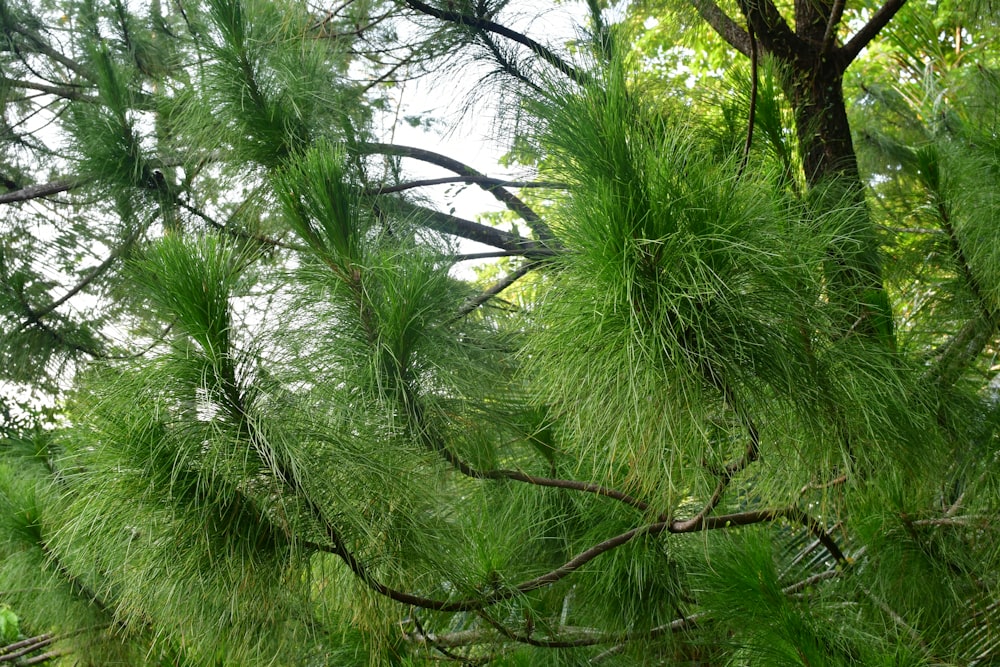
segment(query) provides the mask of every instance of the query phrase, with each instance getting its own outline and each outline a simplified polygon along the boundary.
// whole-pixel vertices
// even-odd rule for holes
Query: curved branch
[[[872,17],[839,51],[846,65],[852,62],[860,53],[891,20],[907,1],[905,0],[887,0],[883,5]]]
[[[448,22],[500,35],[526,47],[577,84],[586,85],[592,82],[592,78],[587,74],[571,65],[545,46],[525,35],[490,20],[473,16],[466,15],[459,12],[439,9],[418,0],[404,0],[405,4],[412,9],[423,14]]]
[[[719,473],[719,479],[712,495],[709,500],[697,514],[689,519],[681,521],[675,520],[672,524],[671,532],[684,533],[702,529],[706,524],[707,517],[720,503],[724,493],[733,478],[757,459],[759,454],[759,436],[755,426],[752,422],[747,425],[750,432],[750,440],[743,455],[739,460],[729,464]]]
[[[834,2],[824,34],[820,54],[824,55],[829,52],[834,43],[836,35],[836,30],[842,19],[846,3],[845,0],[834,0]]]
[[[553,233],[535,212],[516,196],[503,188],[500,181],[493,179],[463,163],[447,156],[427,150],[414,147],[393,144],[364,142],[356,144],[351,148],[365,155],[375,154],[390,155],[415,159],[443,168],[465,177],[471,177],[475,183],[502,203],[509,209],[521,216],[540,240],[549,241],[554,238]]]
[[[404,215],[412,215],[420,218],[420,224],[438,232],[460,237],[519,254],[528,257],[548,257],[553,255],[554,251],[536,242],[518,235],[431,209],[413,204],[402,199],[398,199],[393,202]]]
[[[631,506],[644,513],[651,513],[652,509],[648,503],[617,490],[594,483],[534,476],[516,470],[478,470],[463,460],[437,437],[425,428],[421,428],[420,436],[428,448],[436,452],[448,463],[460,473],[473,479],[512,480],[540,486],[575,490],[611,498]],[[411,396],[407,402],[415,423],[423,424],[422,411]],[[668,521],[667,515],[660,513],[657,518],[660,522]]]
[[[344,544],[338,533],[329,522],[325,522],[327,535],[334,546],[328,548],[313,544],[309,545],[336,555],[342,559],[352,572],[372,590],[379,594],[401,603],[435,611],[452,612],[478,611],[525,593],[545,587],[566,577],[606,552],[613,550],[643,535],[654,536],[667,532],[678,534],[771,522],[779,518],[785,518],[803,525],[819,540],[838,563],[848,563],[847,559],[819,522],[795,506],[784,508],[750,511],[708,518],[698,526],[690,527],[689,522],[673,521],[662,521],[637,527],[601,542],[581,552],[560,566],[544,574],[511,587],[498,590],[482,597],[451,601],[437,600],[396,590],[378,581]]]
[[[751,47],[749,35],[730,17],[712,0],[690,0],[691,4],[707,24],[731,46],[744,55],[749,57],[751,53]]]

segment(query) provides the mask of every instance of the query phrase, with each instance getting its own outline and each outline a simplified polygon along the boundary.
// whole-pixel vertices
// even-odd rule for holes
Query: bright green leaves
[[[74,481],[63,528],[54,549],[72,566],[88,568],[90,576],[102,583],[98,592],[126,618],[153,623],[158,630],[156,648],[182,647],[194,660],[206,662],[223,650],[245,664],[269,663],[280,652],[294,652],[310,631],[296,538],[320,534],[302,504],[295,456],[301,453],[292,428],[275,413],[289,408],[277,400],[281,390],[263,378],[245,339],[246,328],[236,329],[235,300],[244,294],[241,283],[246,257],[218,237],[185,238],[171,234],[148,247],[130,268],[140,294],[171,327],[172,350],[130,366],[96,369],[80,380],[72,410],[75,426],[62,435]],[[86,537],[96,532],[103,536],[99,543]]]
[[[231,246],[216,236],[209,235],[189,240],[176,235],[170,235],[153,244],[135,264],[134,276],[151,301],[160,311],[166,321],[176,320],[180,327],[197,342],[206,356],[219,362],[230,353],[232,348],[232,317],[230,301],[238,285],[241,271],[246,260]]]
[[[12,642],[18,638],[20,634],[19,621],[17,614],[6,604],[0,607],[0,642],[6,644]]]
[[[923,665],[925,661],[905,646],[913,639],[905,636],[898,643],[874,637],[865,631],[864,609],[840,598],[836,587],[808,586],[778,570],[778,562],[788,562],[796,552],[781,552],[794,544],[789,533],[782,531],[775,535],[749,527],[743,531],[713,538],[713,558],[710,566],[696,576],[697,595],[707,622],[719,623],[726,631],[731,663],[737,665],[764,663],[779,666],[893,665]]]
[[[106,46],[95,49],[91,59],[101,103],[77,104],[70,108],[70,129],[76,138],[74,147],[78,157],[80,177],[96,179],[103,186],[135,196],[135,188],[143,189],[153,187],[152,170],[149,164],[150,153],[143,145],[144,138],[138,120],[141,114],[137,110],[141,105],[128,68],[117,60]]]
[[[200,131],[206,143],[224,144],[236,164],[248,161],[269,169],[276,168],[294,153],[305,150],[317,138],[334,134],[350,123],[347,119],[358,110],[348,111],[346,85],[338,80],[338,72],[346,63],[342,55],[331,47],[332,40],[303,40],[301,31],[314,20],[297,6],[249,0],[213,0],[209,5],[209,16],[219,35],[209,46],[215,60],[207,72],[204,104],[213,116],[206,117],[193,108],[192,112],[206,124]]]
[[[275,175],[275,188],[287,222],[315,253],[342,271],[350,271],[352,263],[361,261],[361,241],[365,231],[356,196],[348,184],[344,166],[345,155],[341,149],[326,141],[308,150]]]
[[[818,296],[822,289],[819,271],[828,241],[838,232],[839,219],[809,220],[802,209],[774,187],[769,173],[749,173],[737,181],[735,160],[719,163],[710,148],[698,140],[696,124],[665,116],[612,68],[603,88],[557,97],[542,106],[547,123],[541,142],[556,155],[557,178],[573,184],[572,193],[560,204],[554,228],[568,251],[556,260],[558,289],[540,312],[544,325],[532,347],[534,368],[546,381],[545,397],[573,415],[573,441],[605,466],[663,498],[678,471],[706,457],[721,464],[738,456],[745,444],[745,428],[725,414],[738,402],[755,400],[769,390],[792,399],[808,375],[808,346],[815,331],[827,329]],[[726,435],[710,437],[717,424]]]

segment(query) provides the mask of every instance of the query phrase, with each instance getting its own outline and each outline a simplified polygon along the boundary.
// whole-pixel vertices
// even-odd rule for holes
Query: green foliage
[[[349,2],[321,10],[295,1],[218,0],[180,3],[0,3],[3,121],[0,158],[5,214],[0,242],[0,375],[51,399],[44,406],[10,395],[0,414],[0,641],[29,641],[25,660],[57,664],[270,665],[584,664],[873,665],[989,664],[1000,657],[997,356],[1000,301],[998,211],[996,21],[977,4],[910,3],[846,75],[855,137],[795,85],[805,75],[839,91],[840,75],[788,56],[757,15],[757,67],[729,66],[734,50],[706,33],[713,6],[732,19],[721,30],[736,47],[759,3],[634,3],[617,13],[605,2],[588,2],[576,38],[565,49],[514,31],[516,3]],[[484,57],[502,97],[508,155],[540,181],[519,189],[435,152],[384,143],[382,111],[409,76],[446,78]],[[842,21],[826,3],[775,3],[796,34],[829,25],[829,34],[796,42],[804,52],[848,58],[842,47],[876,13],[877,3],[847,3]],[[411,161],[425,161],[496,197],[508,210],[471,219],[430,197]],[[496,260],[469,272],[467,239],[490,245]]]

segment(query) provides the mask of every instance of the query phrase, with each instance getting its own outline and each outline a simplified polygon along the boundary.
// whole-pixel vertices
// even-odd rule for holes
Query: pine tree
[[[1000,659],[997,367],[1000,303],[998,55],[996,18],[989,3],[635,3],[618,20],[603,2],[587,2],[577,40],[561,47],[521,23],[516,2],[344,2],[328,8],[286,1],[0,3],[3,123],[0,261],[1,377],[6,383],[0,474],[0,661],[17,664],[290,665],[418,664],[575,665],[988,665]],[[530,179],[496,179],[444,154],[386,142],[377,130],[403,79],[484,72],[475,90],[497,92],[496,138]],[[476,186],[508,210],[473,221],[438,209],[424,193],[443,182]],[[416,162],[448,171],[447,178],[413,176]],[[486,257],[496,261],[471,280],[465,262]],[[679,63],[698,89],[677,82]]]

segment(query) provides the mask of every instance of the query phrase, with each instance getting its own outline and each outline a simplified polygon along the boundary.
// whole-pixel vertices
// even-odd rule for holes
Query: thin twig
[[[452,23],[497,34],[525,46],[536,54],[544,61],[550,64],[577,84],[588,85],[593,81],[589,74],[577,69],[561,58],[548,48],[527,36],[490,20],[463,14],[459,12],[438,9],[418,0],[404,0],[407,6],[421,13]]]
[[[64,295],[38,310],[33,311],[34,318],[41,320],[79,293],[109,269],[111,265],[121,257],[138,239],[148,226],[150,221],[136,227],[123,241],[102,263],[93,269],[78,283],[68,290]]]
[[[393,193],[416,188],[444,184],[460,183],[482,185],[490,185],[496,187],[566,189],[566,184],[549,182],[505,180],[486,176],[471,176],[446,177],[416,180],[392,185],[386,185],[372,186],[361,191],[363,195],[370,196]]]
[[[511,286],[517,281],[539,265],[540,263],[536,261],[527,261],[515,270],[478,295],[465,302],[460,308],[454,319],[457,320],[462,318],[469,314],[479,307]]]
[[[759,58],[757,42],[751,22],[748,19],[747,31],[749,36],[750,46],[751,74],[751,91],[748,115],[746,136],[744,148],[737,174],[736,181],[740,180],[749,161],[753,137],[757,104],[759,79],[758,70],[758,62]]]

